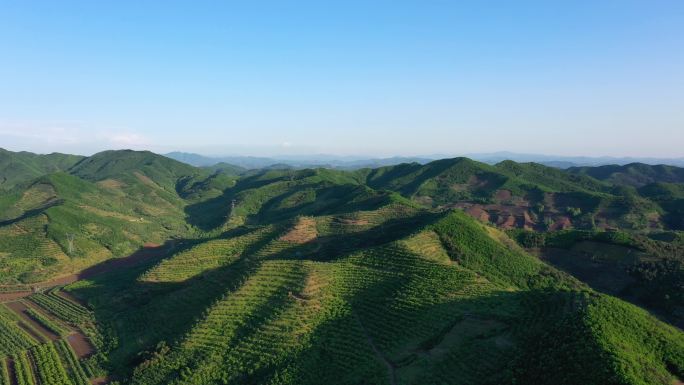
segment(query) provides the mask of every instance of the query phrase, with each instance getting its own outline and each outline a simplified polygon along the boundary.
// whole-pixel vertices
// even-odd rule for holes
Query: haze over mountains
[[[411,157],[399,156],[384,158],[371,158],[359,156],[340,156],[319,154],[315,155],[288,155],[269,157],[237,156],[208,156],[192,153],[176,151],[164,154],[166,156],[198,167],[214,165],[218,163],[226,163],[250,169],[268,167],[274,165],[283,165],[297,168],[312,167],[328,167],[344,169],[351,169],[369,167],[377,167],[414,162],[424,164],[434,160],[452,157],[447,155],[431,155]],[[558,168],[566,168],[584,166],[623,165],[634,163],[642,163],[652,165],[671,165],[684,167],[684,158],[656,158],[560,156],[533,154],[522,154],[503,151],[504,152],[464,154],[463,156],[489,164],[494,164],[506,160],[511,160],[519,162],[534,162]]]

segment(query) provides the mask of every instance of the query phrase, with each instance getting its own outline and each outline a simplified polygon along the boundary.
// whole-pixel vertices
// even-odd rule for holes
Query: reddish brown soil
[[[32,354],[27,354],[28,360],[30,364],[33,378],[35,383],[40,384],[39,379],[38,370],[33,357]]]
[[[14,365],[14,363],[12,359],[8,357],[6,360],[6,365],[8,372],[10,380],[10,385],[18,385],[17,383],[15,370]]]
[[[554,218],[554,222],[552,226],[551,225],[551,230],[561,230],[568,229],[572,227],[572,224],[569,218],[565,216],[561,216]]]
[[[472,206],[467,209],[466,208],[466,213],[475,218],[483,222],[489,222],[490,220],[490,216],[481,206],[477,205],[476,206]]]
[[[290,242],[299,244],[306,243],[315,239],[317,236],[316,221],[312,218],[300,218],[292,229],[279,238],[282,241]]]
[[[449,205],[444,207],[453,207],[463,209],[469,215],[481,221],[492,223],[505,229],[520,228],[534,229],[538,224],[533,221],[529,212],[529,208],[525,205],[495,204],[481,204],[465,202],[460,202],[453,205]],[[508,190],[499,190],[503,192]]]
[[[0,293],[0,302],[4,302],[13,301],[27,296],[31,294],[31,291],[20,291],[18,292],[6,292]]]
[[[26,304],[20,301],[15,301],[4,304],[9,308],[21,317],[22,321],[28,324],[48,339],[54,341],[59,339],[59,336],[44,327],[38,322],[29,316],[25,312],[28,307]]]
[[[496,223],[499,226],[505,229],[511,229],[515,227],[516,227],[516,218],[512,215],[508,213],[505,213],[500,216],[499,217]]]
[[[532,219],[528,211],[525,211],[523,214],[524,221],[523,226],[524,229],[530,230],[534,229],[535,223]]]
[[[497,201],[507,201],[511,199],[512,195],[511,191],[507,190],[497,190],[494,197]]]
[[[103,385],[108,383],[109,381],[110,380],[106,377],[98,377],[90,380],[91,384],[96,385]]]
[[[94,353],[94,349],[92,345],[85,335],[80,332],[75,332],[66,337],[67,341],[74,351],[79,358],[87,357]]]

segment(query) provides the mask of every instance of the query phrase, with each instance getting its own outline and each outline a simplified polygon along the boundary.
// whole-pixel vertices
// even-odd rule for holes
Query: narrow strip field
[[[6,306],[15,312],[21,318],[23,322],[29,325],[33,329],[39,332],[43,336],[48,339],[54,341],[59,339],[59,335],[55,333],[49,329],[42,323],[30,316],[29,312],[33,310],[24,303],[20,301],[14,301],[6,304]]]

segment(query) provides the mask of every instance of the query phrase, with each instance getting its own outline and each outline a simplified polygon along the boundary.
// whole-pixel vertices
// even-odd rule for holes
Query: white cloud
[[[115,145],[138,146],[146,146],[150,144],[150,141],[144,136],[140,134],[134,133],[116,133],[112,134],[106,135],[107,140],[111,143]]]
[[[143,134],[127,129],[94,127],[91,125],[80,122],[0,122],[0,147],[4,147],[10,150],[25,150],[37,152],[74,152],[84,154],[94,153],[106,149],[119,149],[123,148],[140,149],[150,149],[153,142]]]

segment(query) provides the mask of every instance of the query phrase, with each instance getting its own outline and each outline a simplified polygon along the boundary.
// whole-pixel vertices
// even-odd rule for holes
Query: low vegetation
[[[108,151],[27,177],[0,196],[0,294],[0,307],[0,384],[89,384],[96,380],[116,384],[515,384],[664,384],[684,379],[684,335],[680,329],[684,307],[682,265],[684,238],[675,218],[682,196],[675,169],[649,171],[642,167],[607,173],[587,169],[564,171],[539,165],[509,162],[487,165],[463,158],[351,171],[320,169],[271,169],[249,171],[223,166],[202,170],[148,152]],[[22,312],[14,301],[30,305]]]

